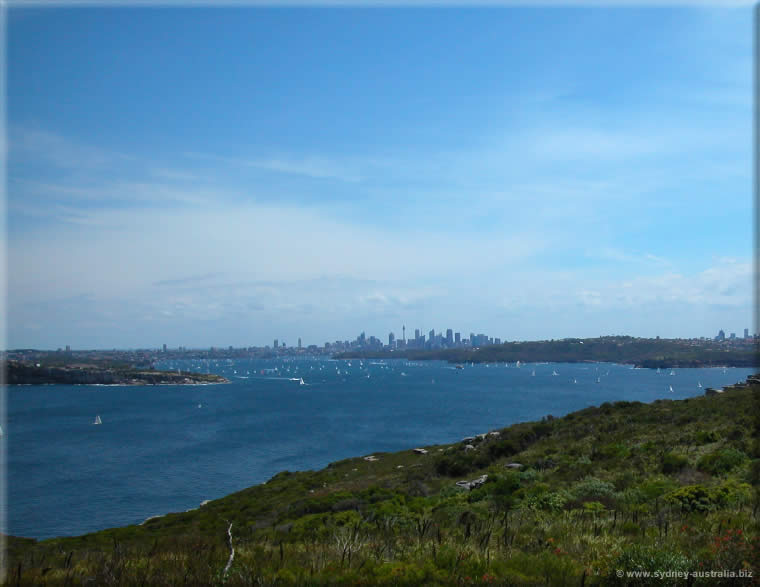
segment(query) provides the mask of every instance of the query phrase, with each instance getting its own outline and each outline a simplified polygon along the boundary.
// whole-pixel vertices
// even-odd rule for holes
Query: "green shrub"
[[[611,443],[602,447],[595,455],[595,459],[624,459],[630,455],[630,450],[624,443]]]
[[[696,435],[695,440],[697,445],[701,445],[708,444],[716,442],[720,440],[720,435],[717,431],[713,430],[708,431],[704,430],[700,430]]]
[[[587,501],[605,499],[609,500],[614,497],[615,489],[612,484],[594,477],[588,477],[575,485],[571,492],[574,497],[579,500]]]
[[[439,475],[451,477],[457,477],[462,476],[476,469],[473,459],[466,458],[462,452],[458,454],[446,455],[440,456],[435,462],[435,470]]]
[[[685,486],[671,492],[665,496],[665,500],[670,503],[680,506],[682,511],[691,512],[702,512],[714,509],[715,505],[709,490],[705,487],[701,485]]]
[[[675,582],[666,582],[660,576],[654,577],[655,573],[667,571],[684,573],[694,570],[696,564],[683,554],[675,551],[670,551],[654,545],[634,545],[625,549],[614,562],[608,579],[608,584],[615,585],[652,585],[675,584]],[[639,577],[634,580],[625,574],[638,571],[647,571],[653,575],[648,578]]]
[[[653,501],[657,498],[677,488],[677,484],[671,478],[665,477],[656,477],[645,481],[638,487],[645,501]]]
[[[678,472],[688,465],[688,460],[685,456],[670,452],[672,453],[667,453],[663,456],[662,469],[662,473],[669,474]]]
[[[715,475],[722,475],[730,471],[741,464],[747,459],[747,455],[741,451],[733,448],[724,448],[703,456],[699,460],[697,464],[697,468],[702,471]]]
[[[625,534],[632,535],[638,535],[641,531],[640,525],[630,521],[627,521],[622,524],[621,528],[621,532]]]

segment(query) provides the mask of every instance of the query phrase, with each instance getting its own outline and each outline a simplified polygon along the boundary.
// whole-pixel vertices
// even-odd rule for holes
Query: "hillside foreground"
[[[557,418],[548,415],[539,422],[522,423],[454,443],[345,459],[318,471],[281,472],[267,482],[207,503],[195,510],[149,519],[144,524],[111,529],[82,536],[38,541],[7,536],[7,585],[488,585],[747,585],[760,583],[760,511],[758,430],[760,426],[760,385],[754,382],[699,397],[676,401],[606,403]],[[633,573],[661,573],[646,579]]]

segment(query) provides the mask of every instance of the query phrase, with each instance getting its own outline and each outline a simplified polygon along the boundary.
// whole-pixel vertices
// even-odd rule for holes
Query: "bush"
[[[669,474],[679,472],[688,465],[688,460],[685,456],[674,453],[666,453],[663,458],[662,469],[662,473]]]
[[[439,475],[451,477],[457,477],[465,475],[470,472],[476,470],[472,460],[465,457],[461,454],[454,455],[444,455],[438,458],[435,463],[435,470]]]
[[[594,477],[588,477],[575,485],[571,492],[576,499],[583,501],[595,501],[603,499],[609,500],[613,499],[615,490],[613,485],[609,482],[603,481]]]
[[[722,475],[730,471],[741,464],[747,459],[747,455],[741,451],[731,448],[725,448],[706,455],[699,459],[697,466],[699,470],[715,475]]]
[[[665,496],[666,501],[680,506],[682,511],[691,512],[702,512],[714,509],[715,505],[709,490],[701,485],[692,485],[683,487],[672,492]]]
[[[708,444],[716,442],[720,440],[720,435],[717,431],[713,430],[707,431],[703,430],[698,433],[697,434],[695,439],[697,444],[700,445]]]
[[[655,576],[656,572],[670,571],[683,573],[692,571],[696,565],[686,556],[679,552],[665,550],[660,547],[639,545],[633,545],[622,552],[614,562],[608,580],[608,584],[615,585],[632,585],[630,577],[625,577],[626,572],[647,571],[653,575],[649,578],[636,578],[635,585],[662,585],[667,583],[659,576]],[[623,578],[617,575],[622,570]]]

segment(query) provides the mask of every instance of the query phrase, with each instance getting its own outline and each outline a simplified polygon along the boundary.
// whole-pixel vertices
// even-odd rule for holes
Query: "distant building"
[[[749,332],[748,328],[745,328],[744,331],[744,338],[747,339],[749,338]]]
[[[394,348],[395,344],[395,337],[393,332],[390,332],[388,336],[388,343],[389,347]]]
[[[298,349],[301,349],[302,347],[302,341],[300,337],[298,339]]]
[[[725,332],[721,329],[715,339],[717,341],[724,341],[725,339]]]
[[[456,346],[460,346],[461,342],[461,334],[460,332],[456,332],[454,336],[455,344]]]
[[[70,345],[66,345],[65,349],[67,351],[65,352],[70,352],[71,348],[70,350]]]
[[[164,342],[163,347],[163,352],[166,353],[167,351],[167,346]],[[67,349],[68,351],[68,347],[67,345]]]
[[[454,341],[453,336],[453,330],[451,329],[447,329],[446,334],[446,342],[449,346],[453,346]]]
[[[495,338],[494,340],[494,344],[496,345],[500,345],[501,343],[501,339],[499,338]]]
[[[733,340],[737,339],[736,338],[736,333],[731,333],[730,335],[730,339]]]
[[[278,339],[274,339],[273,346],[273,348],[277,349],[279,346],[279,344]]]

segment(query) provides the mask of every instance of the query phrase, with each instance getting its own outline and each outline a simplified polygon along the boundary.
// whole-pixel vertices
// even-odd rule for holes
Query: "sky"
[[[700,337],[753,329],[752,7],[686,6],[603,7],[149,7],[9,8],[7,15],[7,348],[133,348],[271,345],[275,338],[290,345],[352,339],[362,331],[386,341],[389,333],[453,329],[515,341],[622,334],[649,337]]]

